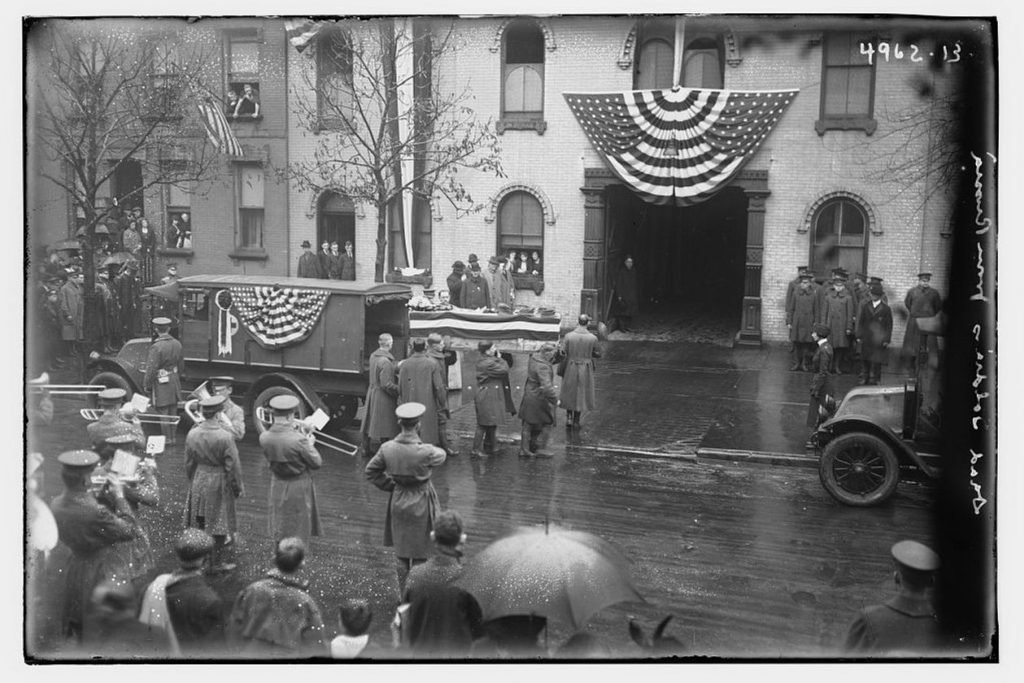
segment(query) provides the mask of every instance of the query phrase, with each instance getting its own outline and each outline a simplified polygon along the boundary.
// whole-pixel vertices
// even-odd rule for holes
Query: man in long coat
[[[449,293],[449,299],[453,305],[461,306],[461,293],[463,281],[465,275],[466,265],[460,260],[456,260],[452,266],[452,271],[448,276],[446,281]]]
[[[512,299],[511,291],[509,285],[509,280],[505,278],[501,268],[503,261],[496,256],[491,256],[488,262],[487,273],[483,276],[487,284],[489,294],[488,307],[495,310],[500,303],[511,305]]]
[[[136,521],[124,494],[123,486],[117,477],[109,477],[106,484],[113,509],[99,503],[90,489],[90,478],[100,459],[96,452],[79,450],[62,453],[58,458],[62,468],[61,474],[66,490],[54,499],[50,508],[56,523],[60,541],[71,551],[65,565],[55,561],[56,575],[62,580],[61,620],[63,634],[81,639],[86,608],[90,601],[94,588],[105,581],[129,582],[131,573],[126,554],[119,551],[121,545],[133,541],[137,533]]]
[[[803,275],[809,272],[809,268],[805,264],[797,267],[798,274],[796,278],[788,282],[785,301],[787,310],[788,310],[790,299],[799,287]]]
[[[427,410],[420,423],[420,435],[424,443],[438,444],[438,413],[445,408],[447,400],[447,391],[438,362],[426,354],[426,340],[416,338],[413,342],[411,356],[400,363],[399,370],[399,403],[416,402],[423,404]]]
[[[474,399],[477,421],[472,454],[477,457],[495,453],[497,428],[504,423],[506,413],[516,414],[512,400],[509,379],[509,365],[498,353],[497,348],[487,341],[478,343],[478,349],[481,355],[476,366],[477,387]]]
[[[828,339],[831,331],[829,327],[816,322],[812,330],[812,339],[818,345],[812,358],[811,370],[814,374],[810,386],[810,397],[807,418],[807,426],[813,428],[817,426],[818,415],[820,406],[825,406],[827,396],[833,395],[834,391],[832,376],[833,350]]]
[[[364,456],[371,457],[377,450],[381,442],[393,438],[399,431],[397,420],[394,413],[400,389],[396,381],[394,358],[392,354],[393,338],[390,333],[382,333],[378,338],[379,348],[372,353],[369,360],[369,380],[365,404],[365,413],[361,428]]]
[[[490,289],[487,279],[482,276],[478,262],[470,265],[467,277],[463,282],[459,297],[458,305],[462,308],[476,309],[490,307]]]
[[[438,411],[438,438],[437,445],[444,449],[449,457],[458,456],[459,453],[451,448],[447,432],[447,425],[450,415],[447,392],[448,382],[448,366],[454,364],[457,359],[456,352],[449,350],[445,350],[443,337],[436,332],[428,334],[427,343],[427,355],[437,362],[442,374],[442,380],[445,388],[443,406]]]
[[[830,328],[829,342],[835,351],[834,370],[837,375],[841,375],[845,369],[849,370],[847,360],[857,313],[853,296],[845,287],[846,278],[838,275],[833,281],[833,290],[825,296],[825,310],[821,321]]]
[[[340,280],[354,281],[356,278],[356,267],[354,255],[354,247],[351,241],[346,241],[344,245],[345,252],[339,255],[340,267]]]
[[[275,541],[288,537],[297,537],[308,543],[311,535],[320,536],[320,523],[315,486],[310,472],[322,466],[322,458],[314,446],[312,434],[304,434],[294,428],[294,414],[299,405],[299,398],[291,394],[283,394],[272,398],[268,404],[273,413],[273,425],[259,437],[259,441],[269,465],[271,476],[269,496],[269,533]]]
[[[84,329],[84,298],[82,284],[82,273],[76,269],[70,273],[66,281],[61,287],[58,294],[58,301],[61,320],[61,338],[65,344],[66,353],[77,360],[79,359],[80,345],[85,338]]]
[[[330,242],[325,240],[321,245],[321,250],[317,255],[320,267],[320,271],[323,278],[329,278],[329,274],[331,265],[331,259]]]
[[[587,314],[580,314],[576,328],[565,335],[562,341],[562,352],[566,360],[565,368],[560,395],[560,403],[567,413],[566,428],[580,428],[581,411],[595,409],[595,358],[599,358],[601,354],[597,337],[587,329],[591,319]]]
[[[792,346],[793,361],[790,370],[794,371],[798,370],[807,371],[808,357],[813,348],[813,341],[811,337],[812,328],[817,318],[817,298],[811,287],[811,275],[805,271],[801,276],[799,286],[787,299],[786,321]]]
[[[125,342],[139,334],[142,290],[142,283],[138,276],[138,262],[130,259],[125,265],[123,272],[115,278],[115,288],[119,308],[121,332],[121,337]]]
[[[888,347],[891,342],[893,319],[891,311],[882,300],[883,291],[881,285],[872,285],[869,291],[870,300],[864,302],[860,308],[856,327],[858,339],[861,343],[861,359],[862,365],[861,382],[866,385],[876,385],[880,382],[881,368],[888,360]]]
[[[181,342],[170,335],[171,319],[164,317],[153,318],[153,323],[158,336],[149,349],[148,353],[146,373],[144,379],[144,390],[151,396],[153,409],[156,413],[172,416],[177,414],[178,395],[180,391],[180,375],[184,370],[184,358]],[[176,442],[176,425],[166,422],[161,424],[161,428],[168,444],[173,446]]]
[[[630,327],[635,316],[639,314],[639,294],[636,271],[634,267],[634,261],[632,257],[627,255],[616,276],[615,289],[616,304],[615,308],[616,324],[619,329],[628,332],[632,331]]]
[[[319,258],[311,250],[311,245],[308,240],[304,240],[301,244],[303,252],[299,259],[297,276],[301,278],[322,278],[327,277],[321,272]]]
[[[816,282],[815,294],[817,298],[818,308],[818,319],[814,322],[825,323],[825,315],[826,297],[834,291],[834,281],[836,277],[840,277],[843,272],[841,268],[835,268],[831,270],[829,277],[820,282]]]
[[[239,458],[235,440],[217,416],[225,400],[223,396],[212,396],[199,401],[199,406],[204,420],[189,431],[185,445],[185,472],[189,481],[184,510],[184,526],[200,528],[214,537],[215,547],[211,557],[212,571],[225,572],[235,569],[235,564],[221,562],[226,539],[237,531],[235,501],[244,491]]]
[[[396,413],[402,433],[390,441],[384,443],[365,468],[365,477],[379,489],[390,492],[385,523],[384,546],[394,548],[396,559],[396,571],[400,595],[404,593],[406,579],[412,566],[425,562],[431,553],[430,532],[440,511],[439,499],[431,481],[432,469],[444,463],[446,459],[445,451],[422,441],[418,434],[418,428],[427,408],[419,402],[408,402],[398,406]]]
[[[342,256],[339,251],[339,243],[335,241],[330,244],[330,252],[327,259],[328,263],[328,279],[340,280],[342,271]]]
[[[519,454],[522,457],[551,457],[546,448],[551,428],[555,421],[558,393],[553,385],[554,371],[553,359],[556,349],[555,344],[547,343],[529,357],[527,376],[518,416],[522,419],[522,430]]]
[[[225,400],[220,413],[220,417],[236,441],[241,441],[245,434],[245,417],[243,408],[231,400],[234,378],[230,376],[218,376],[209,378],[211,394],[224,396]]]
[[[942,305],[942,296],[930,286],[932,274],[928,272],[923,272],[918,274],[919,283],[908,291],[904,300],[909,316],[903,342],[902,351],[903,356],[908,360],[910,369],[914,370],[917,366],[921,333],[918,326],[918,319],[931,317],[940,313]],[[937,352],[937,338],[933,335],[926,335],[926,341],[928,353]]]

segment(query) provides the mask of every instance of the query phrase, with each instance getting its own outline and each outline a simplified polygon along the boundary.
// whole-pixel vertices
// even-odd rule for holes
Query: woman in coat
[[[566,428],[579,427],[582,410],[593,410],[595,406],[594,372],[596,367],[594,359],[601,357],[597,337],[586,329],[591,319],[585,313],[578,317],[578,326],[562,339],[562,353],[565,359],[565,368],[560,396],[560,403],[567,412]]]
[[[558,395],[553,385],[554,370],[553,359],[556,349],[554,344],[547,343],[530,356],[524,392],[519,411],[519,415],[523,423],[519,455],[523,457],[550,457],[550,453],[545,452],[551,427],[555,422]]]
[[[834,279],[833,290],[825,296],[825,308],[823,316],[823,323],[830,328],[829,341],[835,352],[833,371],[838,375],[843,373],[843,368],[847,366],[847,358],[850,345],[850,336],[853,332],[857,314],[853,295],[845,288],[845,278],[840,276]]]
[[[489,342],[479,342],[478,347],[481,357],[476,366],[477,386],[475,401],[477,424],[472,454],[478,457],[488,454],[494,454],[496,430],[498,426],[504,423],[506,411],[515,415],[509,382],[509,364],[498,355],[497,349]]]
[[[627,332],[631,332],[632,319],[639,314],[639,295],[636,272],[633,258],[627,255],[616,277],[615,285],[616,307],[616,320],[618,328]]]

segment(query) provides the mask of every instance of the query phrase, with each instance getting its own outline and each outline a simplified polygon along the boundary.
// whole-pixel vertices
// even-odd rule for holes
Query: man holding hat
[[[303,240],[301,247],[303,252],[299,259],[297,276],[301,278],[323,278],[324,276],[320,269],[320,263],[317,255],[312,252],[310,240]]]
[[[859,311],[856,328],[858,340],[861,345],[861,357],[862,369],[860,378],[863,385],[876,385],[880,382],[881,368],[888,360],[888,347],[891,342],[893,319],[891,311],[887,305],[882,302],[883,291],[881,285],[871,285],[869,289],[870,300],[863,302]]]
[[[819,406],[825,406],[827,397],[834,393],[831,370],[833,362],[833,351],[829,341],[831,330],[828,326],[818,323],[813,326],[811,336],[817,347],[812,358],[811,369],[814,374],[810,387],[810,398],[806,425],[813,428],[817,426]]]
[[[476,366],[476,375],[477,383],[474,401],[477,420],[477,425],[474,437],[472,455],[478,457],[495,454],[497,427],[504,424],[506,412],[515,414],[509,381],[509,366],[505,359],[500,356],[497,348],[490,341],[483,341],[478,344],[480,356]]]
[[[171,336],[169,331],[172,321],[166,317],[156,317],[152,322],[158,336],[149,349],[146,372],[144,379],[144,390],[151,396],[153,409],[159,414],[173,416],[177,414],[178,395],[180,391],[180,373],[184,371],[184,359],[181,342]],[[166,422],[160,425],[168,445],[176,445],[176,425]]]
[[[91,475],[101,460],[95,452],[84,450],[64,452],[58,457],[65,491],[54,499],[50,508],[57,525],[59,538],[72,551],[66,565],[56,575],[64,577],[66,582],[62,601],[62,633],[81,639],[85,611],[96,585],[108,580],[124,583],[129,581],[130,571],[126,563],[124,554],[116,552],[117,546],[132,541],[137,535],[136,521],[124,494],[124,487],[119,478],[110,476],[105,483],[114,509],[101,505],[91,490]]]
[[[846,651],[852,655],[880,655],[914,657],[940,653],[943,648],[943,633],[935,614],[932,598],[936,575],[940,565],[939,557],[928,547],[914,540],[904,540],[892,545],[891,552],[894,564],[893,579],[899,591],[897,596],[882,605],[871,606],[863,609],[851,626],[846,641]]]
[[[399,431],[395,413],[399,391],[399,387],[396,381],[395,362],[392,354],[393,338],[390,333],[381,333],[378,338],[379,348],[372,353],[369,359],[369,380],[365,404],[365,413],[361,428],[364,456],[372,457],[381,442],[393,438]]]
[[[398,383],[399,387],[399,403],[416,402],[424,404],[426,412],[420,423],[420,435],[424,443],[439,444],[438,425],[438,414],[447,407],[447,391],[439,365],[434,359],[427,355],[425,339],[418,338],[412,341],[412,354],[399,365]]]
[[[269,495],[269,513],[268,532],[275,541],[288,537],[298,537],[308,544],[310,536],[320,536],[319,513],[311,470],[320,469],[323,459],[314,446],[314,438],[312,434],[297,430],[294,421],[295,412],[299,405],[299,398],[292,394],[281,394],[270,399],[269,406],[273,414],[273,422],[270,428],[260,436],[259,441],[269,465],[271,476]]]
[[[942,296],[929,285],[933,274],[929,272],[920,272],[918,276],[918,284],[907,292],[904,303],[907,309],[909,316],[903,342],[902,353],[905,359],[909,360],[909,367],[912,372],[916,370],[921,343],[921,337],[924,336],[928,353],[938,352],[937,339],[932,335],[921,333],[917,323],[918,319],[932,317],[940,313],[942,306]]]
[[[444,450],[423,442],[419,436],[418,429],[421,419],[427,411],[422,403],[409,402],[399,405],[395,412],[402,432],[390,441],[384,443],[365,468],[365,477],[379,489],[390,492],[384,534],[384,546],[394,547],[396,558],[396,572],[401,596],[404,592],[406,579],[412,566],[425,562],[431,553],[430,531],[440,511],[439,499],[431,481],[432,469],[444,463],[447,458]]]
[[[591,318],[585,314],[580,314],[577,327],[563,337],[561,344],[566,363],[560,394],[560,403],[567,413],[566,428],[580,429],[581,414],[583,410],[593,410],[595,406],[595,358],[599,358],[601,354],[597,337],[587,329]]]
[[[529,357],[527,377],[519,410],[519,415],[522,421],[522,429],[519,453],[520,457],[551,457],[546,448],[551,429],[555,422],[558,393],[553,385],[554,371],[553,359],[556,352],[556,346],[552,343],[546,343]]]
[[[482,276],[479,263],[474,262],[469,265],[467,278],[463,281],[459,299],[452,299],[453,303],[457,303],[461,308],[476,309],[489,307],[491,300],[490,289],[487,279]]]
[[[456,352],[444,349],[444,339],[439,333],[433,332],[427,336],[427,355],[436,361],[441,371],[443,385],[445,389],[443,402],[438,411],[438,437],[437,444],[444,449],[449,457],[457,456],[458,452],[450,447],[447,431],[447,423],[450,418],[450,411],[448,405],[448,367],[457,361]]]
[[[465,264],[460,260],[456,260],[452,265],[452,271],[446,279],[450,300],[454,305],[460,305],[461,290],[466,268]]]
[[[214,537],[215,546],[211,556],[211,572],[226,572],[235,569],[235,564],[221,562],[221,555],[227,538],[237,531],[235,501],[244,491],[239,456],[233,437],[219,422],[218,416],[226,397],[217,395],[201,399],[198,404],[204,420],[189,431],[185,444],[185,471],[189,484],[184,510],[184,526],[202,529]]]
[[[241,441],[245,434],[245,419],[244,410],[231,400],[234,378],[229,376],[217,376],[209,378],[211,389],[211,394],[224,396],[225,400],[220,413],[221,419],[236,441]]]
[[[144,450],[146,443],[146,437],[140,424],[123,416],[121,411],[127,392],[122,388],[113,387],[104,389],[97,396],[98,407],[103,411],[98,420],[91,422],[86,425],[87,432],[93,449],[102,456],[105,444],[110,437],[122,435],[131,435],[139,448]]]
[[[799,370],[808,371],[807,360],[809,352],[813,349],[814,343],[811,337],[812,329],[818,316],[817,303],[817,298],[811,286],[812,280],[812,274],[805,269],[799,279],[799,285],[787,298],[786,321],[792,346],[793,361],[790,370],[795,371]]]
[[[848,371],[848,355],[857,315],[854,298],[846,288],[847,276],[841,272],[834,277],[832,291],[825,296],[825,309],[823,313],[821,322],[830,328],[829,342],[835,351],[834,370],[837,375],[841,375],[845,366]]]

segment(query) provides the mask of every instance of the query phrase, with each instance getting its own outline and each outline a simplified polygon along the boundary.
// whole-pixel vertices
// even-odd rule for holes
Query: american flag
[[[285,25],[286,31],[286,35],[290,43],[297,51],[301,53],[315,37],[323,25],[323,23],[306,18],[307,19],[286,20]]]
[[[288,288],[276,286],[230,287],[233,305],[237,308],[239,320],[262,347],[268,349],[277,349],[300,341],[309,336],[319,320],[329,293],[324,290]]]
[[[207,135],[213,145],[219,150],[229,156],[239,157],[244,155],[242,148],[229,125],[220,107],[213,102],[211,98],[207,99],[197,105],[200,113],[200,117]]]
[[[589,94],[564,93],[564,97],[590,141],[603,156],[614,173],[650,203],[689,206],[705,200],[726,186],[758,148],[796,95],[797,90],[752,92],[683,88],[667,90],[645,90]]]

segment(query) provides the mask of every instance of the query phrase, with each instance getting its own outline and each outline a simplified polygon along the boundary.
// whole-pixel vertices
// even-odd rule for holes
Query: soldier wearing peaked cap
[[[129,583],[131,573],[122,553],[117,552],[119,546],[135,539],[137,532],[136,521],[124,494],[124,486],[117,477],[109,477],[106,482],[112,507],[101,504],[91,490],[91,476],[101,459],[94,451],[78,450],[63,453],[57,458],[62,467],[61,476],[66,489],[50,504],[60,539],[72,551],[66,561],[55,568],[59,582],[62,633],[81,639],[85,610],[96,586],[106,581],[123,584]]]
[[[282,394],[272,398],[268,403],[273,415],[273,422],[270,428],[260,436],[259,442],[269,465],[271,475],[269,503],[268,532],[275,541],[290,537],[301,538],[307,545],[311,536],[320,536],[319,513],[312,471],[321,468],[323,458],[315,448],[313,434],[296,429],[294,419],[295,411],[299,405],[299,398],[291,394]]]
[[[441,371],[443,386],[444,384],[443,401],[438,407],[437,414],[438,423],[437,430],[438,439],[436,444],[444,449],[449,457],[457,456],[458,452],[452,449],[449,442],[447,431],[447,423],[450,418],[450,411],[448,405],[447,389],[448,385],[448,367],[457,361],[457,356],[455,352],[444,348],[444,339],[439,333],[433,332],[427,336],[427,355],[436,361]]]
[[[151,395],[153,408],[157,413],[172,416],[177,414],[178,395],[180,391],[180,375],[184,370],[184,357],[181,343],[170,334],[171,319],[164,317],[157,317],[152,321],[158,336],[149,349],[144,384],[145,391]],[[172,445],[176,443],[176,426],[168,422],[160,426],[168,444]]]
[[[402,432],[393,439],[383,444],[366,466],[365,475],[374,485],[390,494],[384,532],[384,546],[395,548],[396,570],[400,595],[404,593],[405,581],[412,566],[425,562],[432,552],[430,533],[435,519],[440,512],[440,502],[431,481],[432,469],[444,463],[446,459],[445,450],[422,442],[418,434],[419,421],[427,412],[426,406],[417,402],[407,402],[397,407],[395,412]]]
[[[931,317],[940,313],[942,308],[942,297],[930,284],[932,276],[931,272],[920,272],[918,276],[918,284],[907,292],[904,302],[909,315],[902,348],[903,357],[909,364],[911,371],[915,370],[922,344],[922,336],[925,337],[924,344],[929,354],[938,352],[938,342],[935,336],[921,333],[918,324],[918,319]]]
[[[395,414],[396,403],[399,393],[399,387],[396,380],[395,360],[391,351],[394,341],[391,333],[380,333],[378,340],[379,348],[370,355],[368,388],[365,400],[365,414],[361,428],[362,436],[362,445],[364,457],[372,457],[381,442],[393,438],[399,430]]]
[[[125,390],[121,388],[106,388],[96,396],[99,408],[104,411],[97,420],[86,425],[87,432],[93,449],[102,456],[107,456],[104,450],[108,448],[107,443],[111,437],[125,434],[133,436],[138,449],[145,448],[146,438],[141,426],[137,421],[122,414],[121,410],[126,396]],[[112,450],[109,455],[113,455]]]
[[[225,425],[232,434],[236,441],[241,441],[245,434],[245,419],[244,410],[231,400],[234,378],[229,376],[216,376],[208,379],[212,394],[224,396],[225,400],[222,407],[220,415]]]
[[[896,597],[881,605],[870,606],[862,610],[851,626],[846,641],[846,651],[852,655],[873,656],[899,656],[906,657],[936,655],[944,649],[945,637],[937,619],[932,597],[937,571],[940,565],[939,557],[928,547],[916,541],[904,540],[893,545],[891,549],[894,567],[893,578],[899,592]]]

